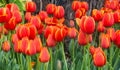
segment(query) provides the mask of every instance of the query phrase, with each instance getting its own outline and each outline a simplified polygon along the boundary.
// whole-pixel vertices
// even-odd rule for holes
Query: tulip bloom
[[[100,32],[104,32],[105,28],[103,25],[102,21],[99,21],[97,27],[97,31]]]
[[[117,22],[115,23],[120,22],[120,11],[115,11],[113,15],[114,17],[114,21]]]
[[[4,22],[8,22],[12,16],[12,15],[9,9],[7,8],[0,8],[0,23]]]
[[[18,53],[21,53],[22,52],[22,48],[21,44],[22,46],[22,41],[21,40],[17,40],[14,44],[14,51]]]
[[[95,47],[94,46],[90,46],[89,50],[92,56],[93,56],[93,55],[95,51]]]
[[[25,15],[25,19],[26,21],[30,21],[31,17],[31,12],[26,12]]]
[[[110,37],[111,41],[114,41],[115,33],[115,29],[113,28],[108,28],[107,31],[107,33]]]
[[[77,9],[75,13],[75,18],[81,18],[82,16],[83,15],[81,10],[79,9]]]
[[[34,40],[34,44],[36,48],[36,52],[39,53],[41,52],[42,46],[42,42],[40,38],[38,37],[37,36]]]
[[[105,13],[102,20],[104,26],[107,27],[111,27],[114,23],[114,19],[113,14],[109,13]]]
[[[110,38],[108,34],[101,34],[100,39],[101,47],[106,48],[106,49],[110,47]]]
[[[115,33],[114,41],[115,45],[117,45],[118,48],[120,48],[120,30],[117,30]]]
[[[92,13],[92,17],[97,21],[98,21],[102,19],[102,14],[99,10],[95,9],[93,9]]]
[[[76,32],[78,31],[73,27],[74,28],[69,28],[68,33],[69,37],[71,38],[75,38],[77,34]]]
[[[61,6],[57,6],[54,13],[54,17],[59,18],[63,18],[64,16],[64,12],[65,14],[64,8]]]
[[[86,2],[81,2],[81,8],[84,8],[87,12],[88,8],[88,3]]]
[[[41,11],[39,12],[39,16],[41,20],[41,21],[45,21],[45,20],[48,16],[47,12],[45,11]]]
[[[44,63],[49,61],[50,59],[50,55],[47,48],[45,47],[43,47],[40,53],[39,57],[39,61]]]
[[[54,13],[56,9],[56,5],[52,4],[48,4],[46,8],[47,13],[50,14],[54,14]]]
[[[15,41],[16,43],[19,39],[17,35],[18,34],[12,34],[12,35],[11,39],[13,44],[15,44]]]
[[[84,16],[81,18],[81,20],[80,24],[81,22],[80,27],[83,32],[84,32],[88,34],[92,34],[94,32],[95,28],[95,22],[93,18],[89,16],[90,17]]]
[[[80,1],[73,1],[72,4],[72,10],[75,11],[81,7],[81,5]]]
[[[56,42],[53,37],[52,34],[50,34],[47,39],[46,41],[46,45],[49,47],[54,47],[56,44]]]
[[[26,10],[28,12],[35,12],[36,10],[36,6],[35,2],[26,2],[26,6],[25,4]]]
[[[6,4],[6,6],[11,12],[18,11],[19,11],[19,7],[14,3],[8,3],[10,4]]]
[[[9,41],[4,41],[2,46],[2,50],[6,52],[8,52],[10,49],[10,45]]]
[[[16,24],[17,23],[23,22],[22,21],[22,16],[20,11],[17,10],[12,13],[13,17],[15,17]]]

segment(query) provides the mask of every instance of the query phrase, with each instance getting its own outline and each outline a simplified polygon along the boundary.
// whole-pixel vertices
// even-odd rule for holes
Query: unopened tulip
[[[36,6],[35,2],[26,2],[26,6],[25,4],[26,8],[26,11],[29,12],[35,12],[36,10]]]
[[[64,8],[61,6],[57,6],[54,13],[54,17],[59,18],[63,18],[65,13]]]
[[[56,6],[53,4],[48,4],[46,8],[47,13],[50,14],[54,14],[55,10],[56,10]]]
[[[73,1],[72,4],[72,10],[75,11],[81,7],[80,1]]]
[[[2,46],[2,50],[6,52],[8,52],[10,49],[10,45],[9,41],[4,41]]]
[[[37,36],[34,40],[34,44],[36,48],[36,52],[39,53],[41,52],[42,46],[42,42],[40,38],[38,37]]]

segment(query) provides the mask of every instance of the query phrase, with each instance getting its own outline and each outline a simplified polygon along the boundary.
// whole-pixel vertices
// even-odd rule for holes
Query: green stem
[[[39,53],[37,56],[37,63],[36,70],[40,70],[40,69],[41,65],[40,67],[41,64],[39,60]]]
[[[113,43],[111,43],[110,52],[110,57],[109,62],[110,66],[110,70],[112,70],[112,64],[113,52]]]
[[[101,70],[101,67],[98,67],[98,70]]]
[[[23,66],[22,59],[22,53],[20,53],[20,60],[21,66],[20,70],[23,70]]]
[[[74,46],[75,48],[74,43],[74,39],[72,39],[72,60],[74,60]]]
[[[62,53],[63,59],[65,63],[65,70],[68,70],[67,63],[65,56],[64,47],[62,42],[60,42],[62,50]]]
[[[28,64],[28,70],[32,70],[31,61],[31,57],[30,56],[26,56],[26,57]]]
[[[51,61],[50,60],[51,64],[50,63],[51,67],[51,70],[53,70],[53,66],[52,63],[53,65],[52,57],[53,53],[52,55],[52,49],[50,47],[50,53],[51,59],[50,57]]]
[[[45,63],[44,66],[44,70],[48,70],[48,63]]]

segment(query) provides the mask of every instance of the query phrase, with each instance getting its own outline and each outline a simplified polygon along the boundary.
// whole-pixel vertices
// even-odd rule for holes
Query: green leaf
[[[16,0],[15,2],[18,6],[20,10],[21,11],[25,11],[25,7],[23,2],[20,0]]]

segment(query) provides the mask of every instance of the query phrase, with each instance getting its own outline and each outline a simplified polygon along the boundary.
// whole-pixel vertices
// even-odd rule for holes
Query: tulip
[[[120,30],[117,30],[115,33],[114,41],[115,45],[117,45],[118,48],[120,48]]]
[[[75,11],[81,7],[81,5],[80,1],[73,1],[72,4],[72,10]]]
[[[22,22],[22,19],[21,12],[17,10],[12,13],[13,17],[15,17],[16,22],[18,23]]]
[[[93,16],[94,20],[99,21],[102,19],[102,14],[99,10],[95,9],[93,9],[92,14],[92,18]]]
[[[68,33],[69,37],[71,38],[75,38],[77,34],[76,35],[77,30],[73,27],[74,28],[69,28]]]
[[[8,3],[10,4],[6,4],[6,6],[11,12],[18,11],[19,11],[19,7],[14,3]]]
[[[12,34],[12,35],[11,39],[13,44],[16,44],[14,43],[18,42],[19,38],[18,38],[17,34]]]
[[[102,20],[104,26],[107,27],[111,27],[114,23],[114,19],[113,14],[109,13],[105,13]]]
[[[70,24],[70,27],[74,27],[75,25],[73,20],[70,20],[69,24],[70,22],[69,26]]]
[[[89,16],[90,17],[84,16],[81,18],[81,20],[80,24],[81,22],[80,27],[83,32],[84,32],[88,34],[92,34],[94,32],[95,28],[95,22],[93,18]]]
[[[2,46],[2,50],[6,52],[8,52],[10,49],[10,45],[9,41],[4,41]]]
[[[9,21],[12,16],[12,15],[9,9],[7,8],[0,8],[0,23],[7,22]]]
[[[11,18],[10,19],[10,20],[4,24],[4,27],[8,30],[14,30],[16,26],[16,20],[15,19],[17,18],[13,17]]]
[[[18,53],[21,53],[22,52],[22,48],[21,44],[22,46],[22,41],[21,40],[17,40],[14,44],[14,51]]]
[[[26,2],[25,7],[26,7],[26,11],[29,12],[35,12],[36,10],[36,6],[35,2]]]
[[[36,48],[36,52],[39,53],[41,52],[42,46],[42,42],[40,38],[38,37],[37,36],[34,40],[34,44]]]
[[[25,19],[26,21],[30,21],[31,17],[31,12],[26,12],[25,15]]]
[[[52,34],[50,34],[47,39],[46,41],[46,45],[49,47],[55,47],[56,43],[56,42],[53,37]]]
[[[100,32],[104,32],[105,31],[105,27],[103,25],[102,21],[99,21],[97,27],[97,31]]]
[[[47,48],[45,47],[43,47],[39,56],[39,61],[44,63],[49,61],[50,59],[50,55]]]
[[[113,28],[108,28],[107,31],[107,33],[110,37],[111,41],[114,41],[115,33],[115,29]]]
[[[87,12],[88,8],[88,3],[86,2],[81,2],[81,8],[84,8]]]
[[[63,18],[64,16],[64,12],[65,14],[64,8],[61,6],[57,6],[54,13],[54,17],[59,18]]]
[[[75,18],[81,18],[82,16],[83,15],[81,10],[79,9],[77,9],[75,13]]]
[[[41,21],[45,21],[45,20],[48,16],[47,12],[45,11],[41,11],[39,12],[39,16],[41,20]]]
[[[120,11],[115,11],[113,15],[114,17],[114,21],[117,22],[115,23],[120,22]]]
[[[92,56],[93,56],[93,55],[95,51],[95,47],[94,46],[90,46],[89,50]]]
[[[106,48],[106,49],[110,47],[110,38],[108,34],[101,34],[100,39],[101,47]]]
[[[46,8],[47,13],[50,14],[54,14],[55,13],[56,7],[54,4],[48,4]]]

